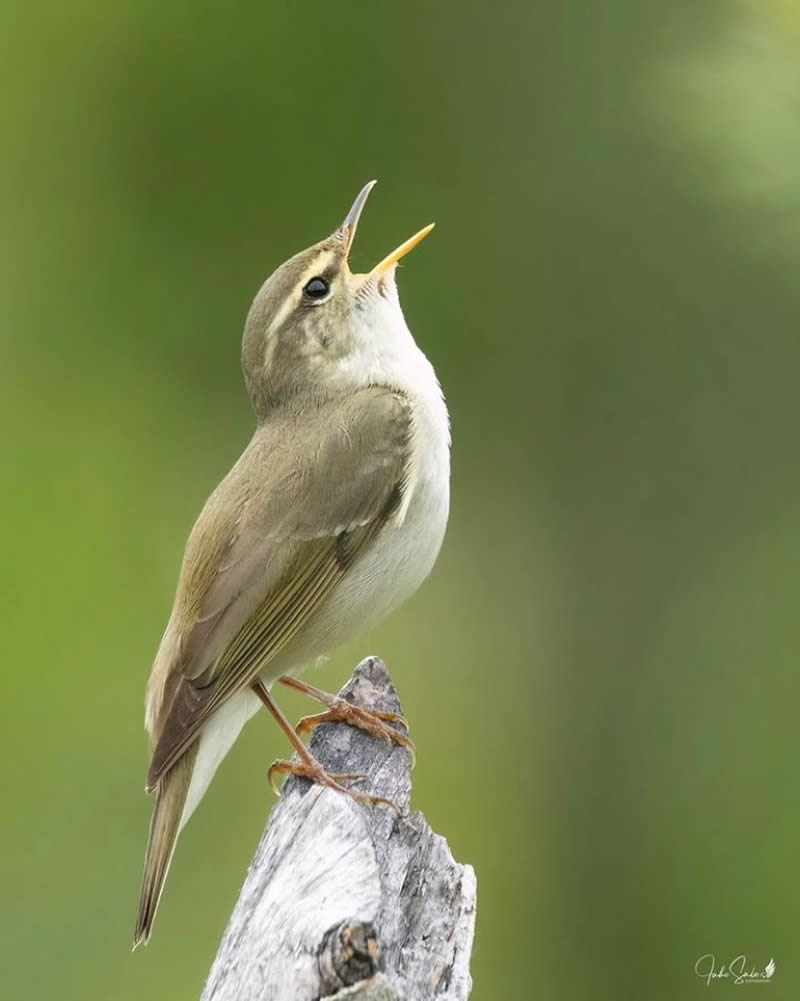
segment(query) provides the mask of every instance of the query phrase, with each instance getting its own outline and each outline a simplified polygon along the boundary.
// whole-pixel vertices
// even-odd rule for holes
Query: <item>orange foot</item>
[[[340,792],[350,797],[359,803],[367,806],[386,805],[400,813],[396,805],[387,799],[358,792],[342,784],[346,782],[355,783],[366,779],[366,775],[331,773],[327,772],[317,760],[309,755],[307,760],[293,761],[278,759],[271,764],[267,776],[269,782],[276,794],[280,796],[280,790],[275,780],[276,774],[289,774],[305,778],[314,783]]]
[[[326,712],[302,718],[297,725],[296,732],[300,735],[308,733],[321,724],[328,722],[342,722],[366,732],[375,738],[393,742],[406,748],[410,755],[412,769],[416,761],[415,745],[408,736],[400,732],[388,723],[399,723],[408,731],[408,722],[403,715],[359,707],[288,675],[284,675],[278,679],[284,685],[304,693],[327,707]]]
[[[348,725],[362,730],[377,739],[383,739],[389,743],[393,742],[407,749],[411,758],[412,768],[416,762],[415,746],[412,740],[393,726],[387,725],[391,723],[403,725],[408,730],[407,720],[400,714],[379,711],[356,706],[330,695],[327,701],[321,699],[329,708],[324,712],[304,717],[299,721],[295,729],[298,734],[302,736],[311,732],[319,725],[330,722],[342,722]]]

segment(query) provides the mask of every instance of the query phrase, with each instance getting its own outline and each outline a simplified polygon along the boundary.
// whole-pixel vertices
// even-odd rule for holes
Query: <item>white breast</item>
[[[443,541],[449,511],[450,437],[449,417],[439,382],[431,364],[416,344],[407,326],[392,281],[385,296],[375,296],[367,316],[359,349],[342,363],[343,374],[357,382],[389,386],[402,392],[411,403],[412,419],[408,475],[402,503],[393,521],[383,529],[368,553],[361,558],[338,590],[346,591],[355,599],[364,591],[371,605],[356,599],[366,625],[373,624],[411,595],[431,571]]]
[[[445,405],[429,363],[423,358],[429,371],[430,383],[436,394],[409,393],[413,417],[407,482],[401,505],[393,519],[383,528],[374,543],[352,568],[337,590],[347,593],[364,628],[374,624],[413,594],[432,569],[443,541],[449,512],[449,429]]]

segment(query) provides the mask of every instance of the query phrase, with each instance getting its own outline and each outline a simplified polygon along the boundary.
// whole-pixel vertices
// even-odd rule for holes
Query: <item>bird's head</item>
[[[325,394],[330,387],[358,386],[368,380],[369,365],[360,362],[391,347],[392,338],[409,336],[398,300],[395,278],[396,264],[431,232],[433,224],[424,227],[365,274],[354,274],[347,263],[362,210],[375,182],[371,181],[362,189],[341,225],[327,238],[287,260],[266,281],[254,299],[246,321],[242,349],[242,364],[246,385],[258,417],[264,419],[275,406],[288,401],[299,392]]]

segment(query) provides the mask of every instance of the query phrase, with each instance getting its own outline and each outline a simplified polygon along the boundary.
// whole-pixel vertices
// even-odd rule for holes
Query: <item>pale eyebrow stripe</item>
[[[329,249],[315,258],[304,271],[292,294],[288,297],[268,328],[267,337],[284,322],[290,312],[297,308],[303,288],[311,278],[323,273],[336,257],[335,251]]]
[[[304,272],[298,284],[301,290],[311,278],[324,273],[327,268],[333,261],[336,255],[334,251],[328,250],[315,258]]]

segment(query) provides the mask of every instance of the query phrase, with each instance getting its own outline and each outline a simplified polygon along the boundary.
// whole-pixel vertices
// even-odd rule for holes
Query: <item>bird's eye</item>
[[[304,288],[305,295],[312,299],[321,299],[327,295],[329,291],[329,282],[325,279],[321,277],[314,277],[308,282]]]

